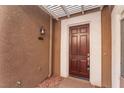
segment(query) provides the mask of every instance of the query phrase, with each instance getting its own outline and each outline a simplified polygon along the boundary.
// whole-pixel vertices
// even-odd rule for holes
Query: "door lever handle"
[[[87,57],[88,62],[89,61],[89,57]]]
[[[88,52],[87,56],[89,57],[90,55]]]
[[[90,65],[89,61],[90,59],[91,58],[87,57],[88,67]]]
[[[87,67],[88,72],[90,69],[90,67]]]

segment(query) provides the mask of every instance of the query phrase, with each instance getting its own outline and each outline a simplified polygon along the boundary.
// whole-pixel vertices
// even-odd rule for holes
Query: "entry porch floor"
[[[91,85],[89,81],[76,78],[72,77],[65,78],[58,76],[53,76],[45,80],[41,83],[38,85],[38,87],[43,88],[95,88],[95,86]]]

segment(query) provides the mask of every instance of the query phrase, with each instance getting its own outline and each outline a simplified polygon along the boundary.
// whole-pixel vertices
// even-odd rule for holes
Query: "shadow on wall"
[[[48,69],[49,63],[48,65],[49,59],[49,43],[50,17],[45,13],[37,6],[0,6],[0,87],[34,87],[39,83],[45,79],[48,75],[49,67]],[[45,26],[44,27],[46,30],[46,35],[44,40],[42,41],[38,40],[39,35],[40,35],[38,30],[39,30],[41,26]]]

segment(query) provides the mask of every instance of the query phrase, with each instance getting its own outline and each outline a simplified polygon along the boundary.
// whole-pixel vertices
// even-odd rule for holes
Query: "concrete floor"
[[[71,77],[65,78],[58,76],[53,76],[49,78],[40,83],[38,86],[42,88],[95,88],[95,86],[91,85],[89,81],[77,78]]]
[[[60,82],[61,83],[57,86],[60,88],[93,88],[93,87],[89,82],[89,81],[84,80],[71,77],[67,77],[69,78],[66,78]]]

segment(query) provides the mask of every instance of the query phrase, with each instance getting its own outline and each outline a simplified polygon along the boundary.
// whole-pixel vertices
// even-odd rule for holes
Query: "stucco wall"
[[[61,37],[61,21],[55,21],[54,19],[53,24],[53,74],[56,75],[60,75],[60,43],[61,39],[60,41]]]
[[[17,87],[16,85],[17,81],[21,81],[22,85],[21,87],[34,87],[48,76],[49,66],[49,37],[50,21],[50,17],[39,8],[40,7],[34,6],[0,6],[0,87]],[[43,41],[38,40],[38,36],[40,36],[39,30],[42,25],[46,30],[46,34],[45,37]]]
[[[120,86],[120,74],[121,76],[120,71],[121,73],[120,69],[122,68],[120,68],[121,60],[121,30],[120,26],[121,28],[120,21],[122,19],[121,15],[122,17],[121,13],[122,14],[124,10],[124,6],[115,6],[113,10],[111,15],[112,21],[112,87],[115,88],[119,88]]]
[[[102,87],[111,87],[111,8],[108,6],[104,6],[101,12],[101,31],[102,45],[102,65],[101,63],[102,67]]]

